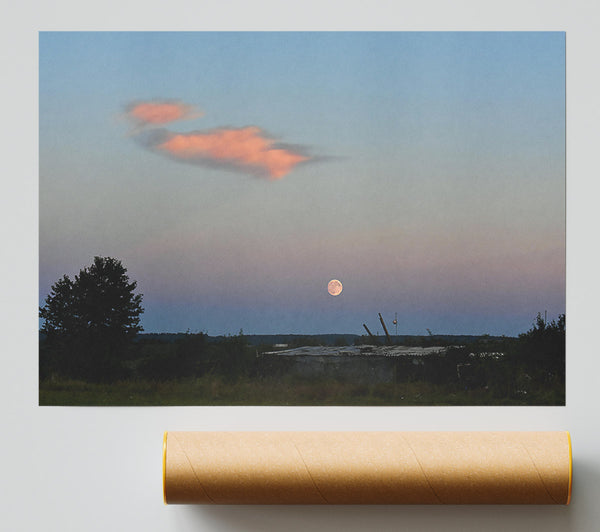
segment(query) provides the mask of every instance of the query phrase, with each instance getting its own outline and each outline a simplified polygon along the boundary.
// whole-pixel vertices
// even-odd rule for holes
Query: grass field
[[[49,380],[40,382],[39,405],[92,406],[110,406],[267,405],[324,406],[330,405],[385,406],[545,405],[564,405],[564,392],[559,389],[543,389],[528,392],[519,397],[501,398],[487,389],[459,390],[449,385],[438,385],[421,381],[391,384],[364,385],[328,380],[308,381],[289,376],[283,378],[254,380],[242,379],[235,382],[228,382],[217,376],[206,376],[194,379],[154,382],[140,380],[103,384],[72,380]]]

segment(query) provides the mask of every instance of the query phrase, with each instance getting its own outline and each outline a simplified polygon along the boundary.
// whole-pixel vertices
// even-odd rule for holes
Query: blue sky
[[[40,33],[40,302],[53,282],[90,264],[94,254],[120,258],[144,295],[143,325],[147,331],[206,331],[210,333],[362,333],[362,322],[377,330],[379,311],[390,321],[398,313],[398,333],[515,334],[528,329],[538,311],[554,317],[565,310],[565,35],[554,33]],[[180,119],[155,124],[132,116],[141,102],[194,110]],[[329,296],[325,286],[334,277],[345,285],[340,296]],[[240,134],[248,137],[243,146],[259,147],[260,155],[240,155]],[[277,155],[288,161],[276,170],[270,161]]]

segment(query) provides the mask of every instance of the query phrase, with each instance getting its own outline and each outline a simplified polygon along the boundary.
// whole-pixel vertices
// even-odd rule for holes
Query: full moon
[[[334,280],[329,281],[327,288],[330,295],[335,296],[339,295],[342,291],[343,287],[342,283],[338,280],[336,279],[332,279]]]

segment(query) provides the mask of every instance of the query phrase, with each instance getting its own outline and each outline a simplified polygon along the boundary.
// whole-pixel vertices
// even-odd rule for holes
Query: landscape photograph
[[[292,406],[565,406],[566,264],[566,87],[565,32],[148,32],[39,32],[39,406],[282,405]]]

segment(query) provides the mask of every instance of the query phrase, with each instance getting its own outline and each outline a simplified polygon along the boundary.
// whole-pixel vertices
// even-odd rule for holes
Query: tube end
[[[572,448],[572,444],[570,432],[568,431],[565,433],[567,434],[569,450],[569,472],[568,493],[566,505],[569,505],[571,501],[572,482],[573,470]]]
[[[165,505],[167,504],[166,485],[166,461],[167,441],[168,431],[165,431],[163,437],[163,446],[162,465],[162,469],[163,491],[163,500]]]

